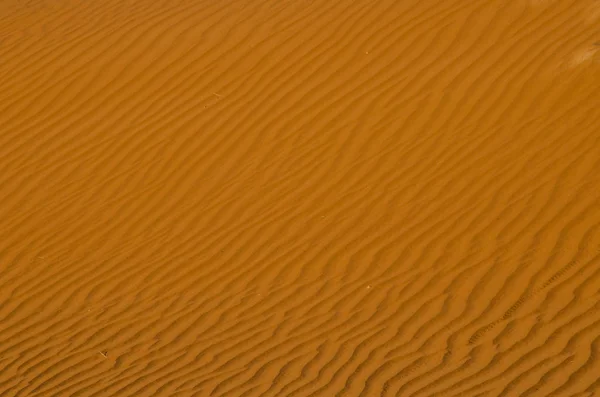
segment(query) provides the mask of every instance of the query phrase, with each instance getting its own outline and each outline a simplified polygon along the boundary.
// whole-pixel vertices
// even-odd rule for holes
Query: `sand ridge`
[[[0,394],[4,396],[565,396],[590,397],[600,393],[600,133],[600,40],[595,1],[446,1],[288,0],[284,1],[130,0],[6,0],[0,6]]]

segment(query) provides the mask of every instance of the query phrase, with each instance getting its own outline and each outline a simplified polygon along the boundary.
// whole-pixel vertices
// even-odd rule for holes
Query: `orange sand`
[[[600,396],[600,45],[600,3],[596,0],[435,1],[299,0],[3,0],[0,9],[0,396],[220,396],[585,397]]]

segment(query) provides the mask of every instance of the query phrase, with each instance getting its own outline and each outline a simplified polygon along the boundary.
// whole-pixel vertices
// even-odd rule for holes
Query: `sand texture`
[[[600,1],[596,0],[1,0],[0,5],[0,397],[49,396],[397,397],[600,397]]]

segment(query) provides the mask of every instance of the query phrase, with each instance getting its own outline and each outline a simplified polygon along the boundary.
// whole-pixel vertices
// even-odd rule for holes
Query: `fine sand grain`
[[[241,396],[600,397],[600,3],[596,0],[339,0],[4,0],[0,2],[0,396]]]

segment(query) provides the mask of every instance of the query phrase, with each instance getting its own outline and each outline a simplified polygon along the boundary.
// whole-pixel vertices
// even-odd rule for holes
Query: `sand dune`
[[[4,0],[0,9],[0,396],[450,396],[543,396],[588,397],[600,395],[600,45],[600,2],[583,0],[449,1],[200,0]]]

